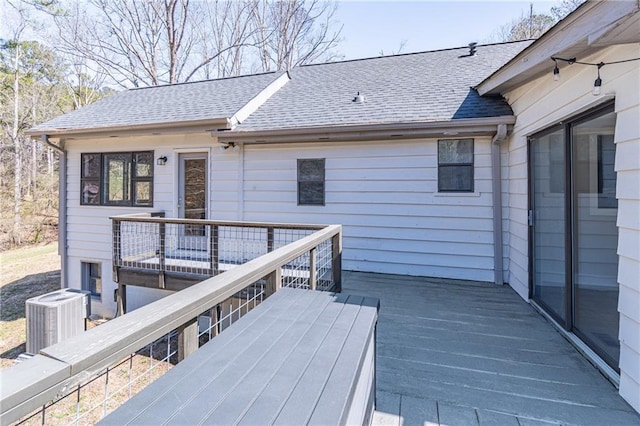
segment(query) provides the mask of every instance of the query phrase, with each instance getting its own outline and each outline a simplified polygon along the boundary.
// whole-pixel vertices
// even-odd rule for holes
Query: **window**
[[[82,290],[89,291],[92,298],[99,299],[101,298],[101,264],[97,263],[81,262],[82,272]]]
[[[153,206],[153,152],[148,150],[143,152],[113,153],[86,153],[81,155],[81,204],[86,205],[148,206]]]
[[[451,140],[438,140],[438,192],[474,192],[474,139],[451,139]]]
[[[325,205],[325,159],[298,159],[297,165],[298,187],[298,205]]]

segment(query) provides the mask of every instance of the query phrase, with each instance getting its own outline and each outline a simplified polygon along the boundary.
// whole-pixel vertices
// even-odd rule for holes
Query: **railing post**
[[[165,273],[166,251],[166,225],[164,222],[160,222],[159,224],[159,288],[164,289],[165,287]]]
[[[221,331],[221,308],[219,303],[210,309],[211,327],[210,333],[211,337],[217,336]]]
[[[278,266],[275,270],[266,276],[266,284],[265,291],[267,297],[274,293],[282,287],[282,273],[281,266]]]
[[[317,268],[316,264],[317,262],[316,249],[314,246],[309,253],[310,257],[309,264],[309,289],[316,290],[317,286]]]
[[[214,276],[219,274],[219,227],[216,225],[212,225],[210,235],[211,235],[210,242],[211,263],[211,267]]]
[[[340,232],[332,237],[332,271],[334,287],[334,292],[341,292],[342,288],[342,232]]]
[[[123,283],[118,283],[117,296],[117,307],[116,316],[124,315],[126,312],[126,305],[127,307],[126,298],[126,285],[122,284]]]
[[[272,227],[268,227],[267,230],[267,253],[273,251],[274,247],[274,228]]]
[[[118,219],[113,219],[112,223],[113,245],[113,257],[112,261],[113,277],[112,277],[114,282],[119,282],[119,278],[118,269],[120,265],[121,261],[121,223]]]
[[[197,318],[194,318],[178,328],[178,362],[180,362],[198,349],[198,327]]]

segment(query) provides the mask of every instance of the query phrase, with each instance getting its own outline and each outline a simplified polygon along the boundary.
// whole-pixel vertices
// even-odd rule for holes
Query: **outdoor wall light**
[[[160,156],[162,157],[158,157],[156,163],[159,166],[164,166],[167,162],[168,159],[167,156]]]
[[[219,148],[220,151],[223,152],[231,148],[233,152],[239,152],[240,150],[240,146],[235,144],[234,142],[229,142],[229,143],[221,145]]]

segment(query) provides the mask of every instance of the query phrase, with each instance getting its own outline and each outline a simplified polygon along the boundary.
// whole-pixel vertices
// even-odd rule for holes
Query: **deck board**
[[[379,298],[381,305],[378,325],[377,366],[377,406],[374,424],[481,424],[533,425],[546,424],[640,424],[640,416],[619,396],[616,388],[609,382],[539,314],[509,287],[475,282],[354,272],[345,272],[343,276],[343,292],[359,294]]]

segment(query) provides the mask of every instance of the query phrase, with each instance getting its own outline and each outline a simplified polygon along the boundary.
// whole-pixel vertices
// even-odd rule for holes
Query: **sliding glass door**
[[[571,133],[573,164],[573,192],[572,196],[573,214],[573,330],[610,364],[617,366],[619,357],[619,343],[618,338],[619,316],[617,311],[618,297],[617,269],[618,265],[617,248],[617,201],[615,197],[616,175],[614,168],[615,152],[614,137],[615,115],[612,111],[601,115],[591,116],[571,127]]]
[[[529,219],[533,229],[532,237],[533,243],[533,262],[532,291],[534,299],[548,311],[560,324],[565,325],[567,293],[565,277],[566,271],[565,217],[566,219],[565,203],[565,151],[564,128],[558,128],[535,138],[531,144],[532,168],[532,203],[534,207]]]
[[[610,104],[535,135],[530,140],[530,211],[531,295],[533,300],[568,330],[573,332],[614,369],[618,368],[619,352],[618,330],[619,316],[617,311],[618,295],[617,272],[617,201],[615,197],[616,175],[614,168],[615,152],[614,136],[615,122],[614,106]]]

